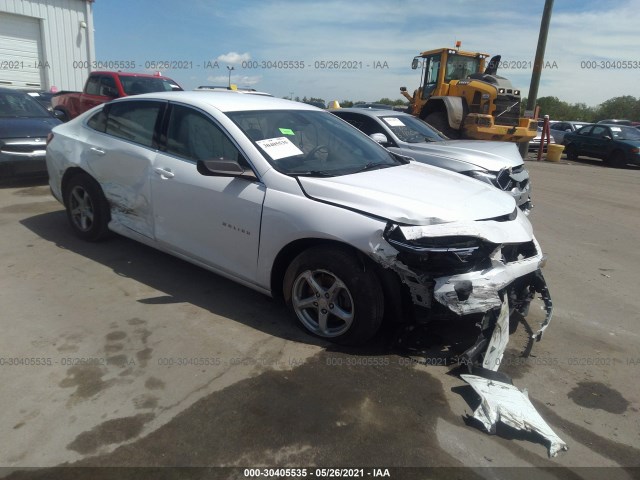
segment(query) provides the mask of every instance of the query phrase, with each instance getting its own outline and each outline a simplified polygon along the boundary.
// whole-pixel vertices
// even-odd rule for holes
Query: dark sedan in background
[[[45,160],[46,148],[46,139],[52,128],[63,122],[54,117],[46,108],[28,94],[14,89],[0,88],[0,180],[25,175],[40,175],[45,176],[47,173]]]
[[[619,168],[631,163],[632,164],[640,165],[640,131],[632,126],[600,124],[586,126],[573,133],[567,133],[564,138],[565,152],[569,160],[575,160],[581,155],[603,159],[608,165]]]

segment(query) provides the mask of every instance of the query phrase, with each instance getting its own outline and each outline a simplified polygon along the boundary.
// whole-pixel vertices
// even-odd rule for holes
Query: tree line
[[[593,123],[605,119],[625,119],[633,121],[640,121],[640,98],[636,98],[632,96],[627,95],[612,98],[594,107],[587,106],[585,103],[577,103],[571,104],[560,100],[556,97],[552,96],[542,97],[537,100],[537,104],[540,108],[540,117],[547,115],[553,120],[573,120]],[[522,114],[524,112],[524,106],[528,102],[523,98],[521,105]]]
[[[554,96],[539,97],[537,104],[540,108],[540,117],[547,115],[553,120],[574,120],[592,123],[605,119],[625,119],[633,121],[640,121],[640,99],[629,95],[614,97],[594,107],[581,103],[571,103],[565,102]],[[402,99],[393,100],[386,97],[371,103],[379,103],[392,106],[408,106],[409,104],[406,100]],[[325,99],[313,97],[309,98],[294,97],[296,101],[309,102],[321,102],[327,106]],[[368,103],[370,102],[345,100],[340,101],[340,105],[345,108],[350,107],[358,103]],[[521,116],[524,116],[524,110],[528,99],[524,98],[521,103]]]

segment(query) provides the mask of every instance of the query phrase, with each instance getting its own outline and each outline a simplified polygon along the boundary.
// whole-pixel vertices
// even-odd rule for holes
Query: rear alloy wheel
[[[572,144],[570,144],[565,147],[565,152],[568,160],[577,160],[578,156],[576,147]]]
[[[364,343],[373,337],[381,326],[384,309],[383,293],[379,281],[371,269],[365,267],[355,253],[333,247],[322,246],[310,248],[297,256],[287,270],[283,283],[285,300],[296,316],[301,325],[309,332],[337,343],[352,345]]]
[[[76,235],[87,241],[97,241],[106,237],[109,232],[107,226],[110,219],[110,214],[108,204],[100,187],[96,181],[86,174],[78,174],[70,179],[66,188],[65,203],[68,220]]]
[[[433,127],[441,132],[446,136],[451,139],[459,139],[461,135],[460,131],[453,128],[449,125],[448,118],[446,112],[434,112],[429,114],[424,117],[424,121],[425,121]]]

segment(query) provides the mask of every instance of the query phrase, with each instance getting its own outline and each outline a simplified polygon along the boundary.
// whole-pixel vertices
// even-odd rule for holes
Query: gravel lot
[[[525,324],[512,336],[503,367],[519,388],[526,388],[537,410],[571,449],[549,460],[543,440],[503,428],[491,437],[465,418],[478,403],[471,389],[455,375],[463,369],[442,364],[436,352],[418,364],[382,338],[366,349],[340,349],[302,333],[280,303],[184,262],[118,236],[99,244],[86,244],[73,236],[61,206],[50,196],[45,182],[15,183],[0,187],[0,307],[0,382],[0,432],[0,475],[12,478],[49,478],[50,470],[20,471],[25,467],[52,467],[66,463],[82,466],[377,466],[382,467],[471,466],[479,476],[494,476],[494,467],[560,466],[568,469],[545,471],[548,477],[578,478],[587,475],[580,467],[640,467],[640,384],[640,298],[637,281],[640,270],[640,168],[610,169],[597,161],[526,162],[532,177],[535,208],[531,218],[538,238],[549,257],[545,272],[555,307],[554,321],[528,358],[521,357],[527,343]],[[639,470],[609,469],[606,478],[632,478]],[[534,330],[544,313],[534,304],[528,322]]]

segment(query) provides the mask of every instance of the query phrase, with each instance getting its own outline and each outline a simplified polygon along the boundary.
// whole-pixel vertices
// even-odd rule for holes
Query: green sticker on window
[[[295,133],[293,131],[293,130],[285,128],[279,128],[279,130],[282,134],[287,135],[295,135]]]

